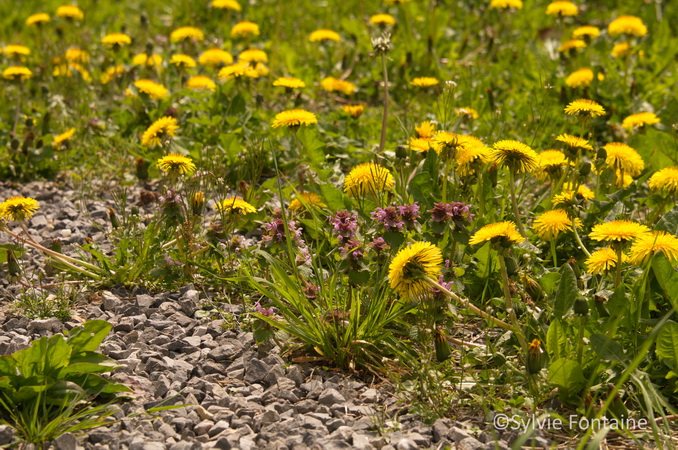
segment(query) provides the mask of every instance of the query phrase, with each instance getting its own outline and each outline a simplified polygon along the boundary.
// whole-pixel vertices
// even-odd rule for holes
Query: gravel
[[[118,286],[92,294],[79,303],[71,319],[62,323],[57,319],[29,320],[6,306],[23,293],[21,288],[8,282],[4,267],[0,267],[0,297],[5,305],[0,311],[0,354],[8,354],[27,347],[31,340],[70,329],[88,320],[103,319],[112,324],[113,329],[99,349],[119,364],[110,377],[133,389],[133,399],[121,404],[114,424],[79,435],[65,434],[52,443],[54,449],[151,449],[191,450],[205,448],[232,449],[405,449],[453,447],[475,449],[510,448],[510,442],[494,440],[483,443],[478,439],[483,427],[496,436],[490,425],[482,422],[471,425],[446,419],[427,425],[410,414],[402,415],[403,405],[398,402],[387,384],[376,385],[352,375],[326,371],[308,364],[294,364],[279,355],[279,348],[258,348],[251,333],[230,325],[234,322],[213,318],[211,313],[200,308],[211,303],[210,293],[189,285],[175,292],[151,293],[141,287],[129,288]],[[73,252],[72,246],[93,239],[105,253],[108,249],[104,236],[111,199],[91,200],[62,184],[46,182],[33,182],[19,188],[0,183],[4,198],[16,195],[32,196],[40,201],[41,207],[28,226],[40,242],[60,237],[66,252]],[[44,266],[44,258],[30,250],[24,257],[24,263],[33,270]],[[15,440],[14,430],[0,425],[0,446]],[[179,404],[179,408],[143,415],[146,408]],[[242,310],[241,306],[223,304],[235,319]],[[129,196],[132,203],[139,198],[140,188],[131,186]],[[9,243],[8,236],[0,233],[0,243]],[[540,435],[538,443],[549,444]]]

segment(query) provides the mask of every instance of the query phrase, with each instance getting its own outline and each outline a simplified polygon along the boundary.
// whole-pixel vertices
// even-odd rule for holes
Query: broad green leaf
[[[13,356],[17,364],[17,368],[23,377],[28,378],[35,376],[56,376],[61,368],[67,365],[71,355],[71,349],[60,334],[49,338],[44,337],[34,342],[29,348],[16,352]]]
[[[674,208],[665,214],[659,221],[655,227],[655,230],[660,231],[665,231],[673,235],[678,235],[678,207],[674,207]]]
[[[568,347],[567,331],[565,325],[560,320],[554,319],[549,326],[546,338],[546,349],[550,356],[551,360],[555,361],[566,356]]]
[[[575,274],[569,263],[565,263],[560,270],[561,276],[560,282],[557,290],[554,304],[553,313],[556,318],[562,318],[572,307],[579,293]]]
[[[609,361],[622,361],[626,359],[622,345],[609,337],[601,334],[593,334],[590,339],[591,346],[596,353],[602,360]]]
[[[320,185],[320,189],[323,197],[329,208],[334,211],[341,210],[345,208],[346,200],[345,202],[346,197],[338,188],[333,185],[329,183],[325,183]]]
[[[656,345],[656,350],[658,358],[670,368],[674,370],[678,370],[678,323],[669,320],[658,334]]]
[[[656,278],[660,285],[666,298],[670,301],[673,308],[678,309],[678,271],[675,270],[672,265],[664,255],[654,255],[652,262],[652,268]]]
[[[561,358],[550,364],[548,374],[548,381],[553,384],[567,391],[567,393],[572,393],[576,392],[586,384],[586,380],[579,364],[575,361],[564,358]]]
[[[555,290],[562,275],[558,272],[550,272],[538,278],[540,284],[546,295],[551,295]]]
[[[87,322],[81,327],[74,328],[69,334],[67,341],[71,347],[74,355],[75,355],[85,352],[91,352],[96,351],[100,344],[110,331],[112,327],[109,323],[103,320],[93,320]]]

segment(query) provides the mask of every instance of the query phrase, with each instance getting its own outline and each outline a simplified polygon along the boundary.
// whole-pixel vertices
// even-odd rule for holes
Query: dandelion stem
[[[431,278],[424,278],[425,281],[432,287],[438,290],[457,303],[470,310],[481,317],[504,329],[518,333],[519,330],[505,322],[481,310],[470,303],[468,299],[463,298],[443,287],[436,281]]]
[[[622,249],[621,245],[616,249],[617,257],[616,271],[615,282],[615,288],[616,288],[621,284],[621,280],[622,258]]]
[[[500,270],[502,275],[502,282],[506,305],[507,312],[514,329],[514,332],[524,352],[527,353],[528,349],[528,345],[521,331],[512,301],[509,285],[508,271],[507,270],[504,253],[498,252],[500,266]]]
[[[577,225],[574,218],[572,220],[572,227],[575,239],[578,245],[583,251],[586,255],[588,257],[592,256],[591,255],[591,254],[586,248],[582,242],[579,236],[577,229]]]
[[[517,202],[516,198],[515,185],[515,180],[514,171],[511,167],[509,170],[511,201],[515,218],[520,234],[524,237],[526,237],[526,234],[519,211]]]
[[[554,238],[550,240],[550,248],[552,255],[554,266],[555,267],[559,266],[558,265],[557,262],[556,243],[555,238]]]
[[[384,93],[383,106],[382,125],[380,139],[380,145],[379,150],[380,154],[383,154],[385,148],[386,134],[387,124],[389,95],[388,90],[388,76],[386,60],[386,54],[382,52],[381,57],[383,77]]]

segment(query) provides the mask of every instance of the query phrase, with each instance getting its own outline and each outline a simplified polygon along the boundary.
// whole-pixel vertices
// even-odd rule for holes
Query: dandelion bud
[[[15,256],[13,251],[7,248],[6,252],[8,268],[9,280],[18,280],[21,275],[21,269]]]
[[[537,281],[526,275],[522,275],[521,279],[523,283],[525,290],[530,297],[536,301],[541,300],[544,296],[544,292],[540,285]]]
[[[144,181],[148,180],[149,176],[148,171],[148,164],[141,158],[137,158],[136,161],[136,174],[138,178],[140,181]]]
[[[120,227],[120,222],[118,218],[114,209],[113,208],[109,208],[108,213],[109,219],[114,230]]]
[[[536,374],[542,369],[543,365],[543,355],[544,351],[541,347],[541,343],[538,339],[534,339],[529,345],[527,358],[526,365],[527,370],[529,374]]]
[[[136,206],[132,206],[130,212],[131,215],[134,216],[139,216],[139,208]]]
[[[62,251],[62,243],[60,239],[53,239],[50,246],[50,249],[55,252],[61,253]]]
[[[34,122],[32,118],[28,117],[27,119],[26,117],[25,124],[26,128],[32,128],[34,126]]]
[[[450,358],[451,354],[451,350],[449,344],[443,331],[438,329],[434,330],[434,342],[435,346],[436,358],[438,362],[443,362]]]
[[[193,215],[202,215],[204,209],[205,201],[205,197],[203,191],[198,191],[193,194],[190,199],[190,205]]]
[[[586,316],[588,313],[589,308],[587,300],[584,298],[578,298],[574,301],[574,305],[573,307],[575,314],[577,314],[581,316]]]
[[[508,275],[511,276],[517,273],[518,271],[518,266],[516,261],[514,257],[512,256],[507,256],[505,259],[507,271]],[[512,245],[512,241],[506,240],[504,241],[507,242],[508,246]]]
[[[586,162],[582,163],[579,170],[579,174],[581,177],[585,177],[589,175],[591,171],[591,163],[589,162]]]
[[[18,150],[20,146],[20,141],[17,139],[12,139],[11,142],[11,149],[14,151]]]
[[[401,159],[402,159],[406,158],[407,154],[407,149],[406,147],[402,145],[398,145],[396,148],[395,152],[396,158]]]
[[[604,161],[607,159],[607,152],[605,148],[601,148],[597,150],[596,158],[597,160]]]

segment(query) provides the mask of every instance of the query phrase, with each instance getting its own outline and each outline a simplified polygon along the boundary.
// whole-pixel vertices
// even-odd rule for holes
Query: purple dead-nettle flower
[[[333,230],[338,236],[340,243],[344,239],[349,239],[353,237],[358,229],[357,218],[357,213],[350,213],[347,211],[339,211],[333,216],[328,216],[329,221],[333,226]]]
[[[283,243],[286,239],[285,224],[283,218],[278,218],[268,223],[264,223],[263,225],[266,234],[262,237],[262,241],[267,244],[271,242],[278,243]],[[302,228],[297,228],[295,222],[290,219],[287,223],[289,227],[289,231],[295,241],[301,240]]]
[[[453,202],[448,204],[444,203],[435,203],[433,209],[429,210],[432,214],[432,220],[435,222],[447,222],[448,220],[452,220],[456,226],[463,226],[465,222],[470,222],[474,215],[470,213],[471,205],[465,204],[461,202]]]
[[[161,196],[158,198],[160,203],[164,206],[172,206],[172,204],[178,204],[181,202],[181,198],[179,194],[171,189],[167,191],[165,196]]]
[[[438,281],[439,285],[447,290],[451,290],[453,285],[454,285],[454,281],[446,282],[445,283],[443,275],[440,275]],[[446,298],[440,289],[432,287],[428,289],[432,294],[434,298],[442,300],[442,299]]]
[[[345,246],[339,247],[339,249],[343,258],[347,258],[350,254],[353,260],[358,261],[364,257],[364,249],[361,242],[355,239],[351,239],[346,242]]]
[[[383,237],[376,237],[369,245],[368,243],[368,247],[372,248],[377,254],[378,256],[382,254],[382,252],[383,252],[389,248],[389,246],[386,242]]]
[[[408,229],[410,229],[414,227],[419,217],[419,208],[418,202],[414,202],[411,206],[399,206],[398,211],[401,216],[403,221]]]
[[[275,312],[275,308],[272,306],[268,308],[263,308],[258,300],[256,303],[255,301],[255,307],[258,313],[265,316],[272,316]]]
[[[387,232],[390,231],[398,231],[402,230],[405,224],[402,220],[397,207],[391,206],[384,208],[378,208],[374,211],[372,211],[371,215],[374,220],[384,225]]]
[[[308,283],[303,289],[303,293],[308,299],[312,300],[316,299],[318,295],[320,292],[320,287],[316,285]]]

